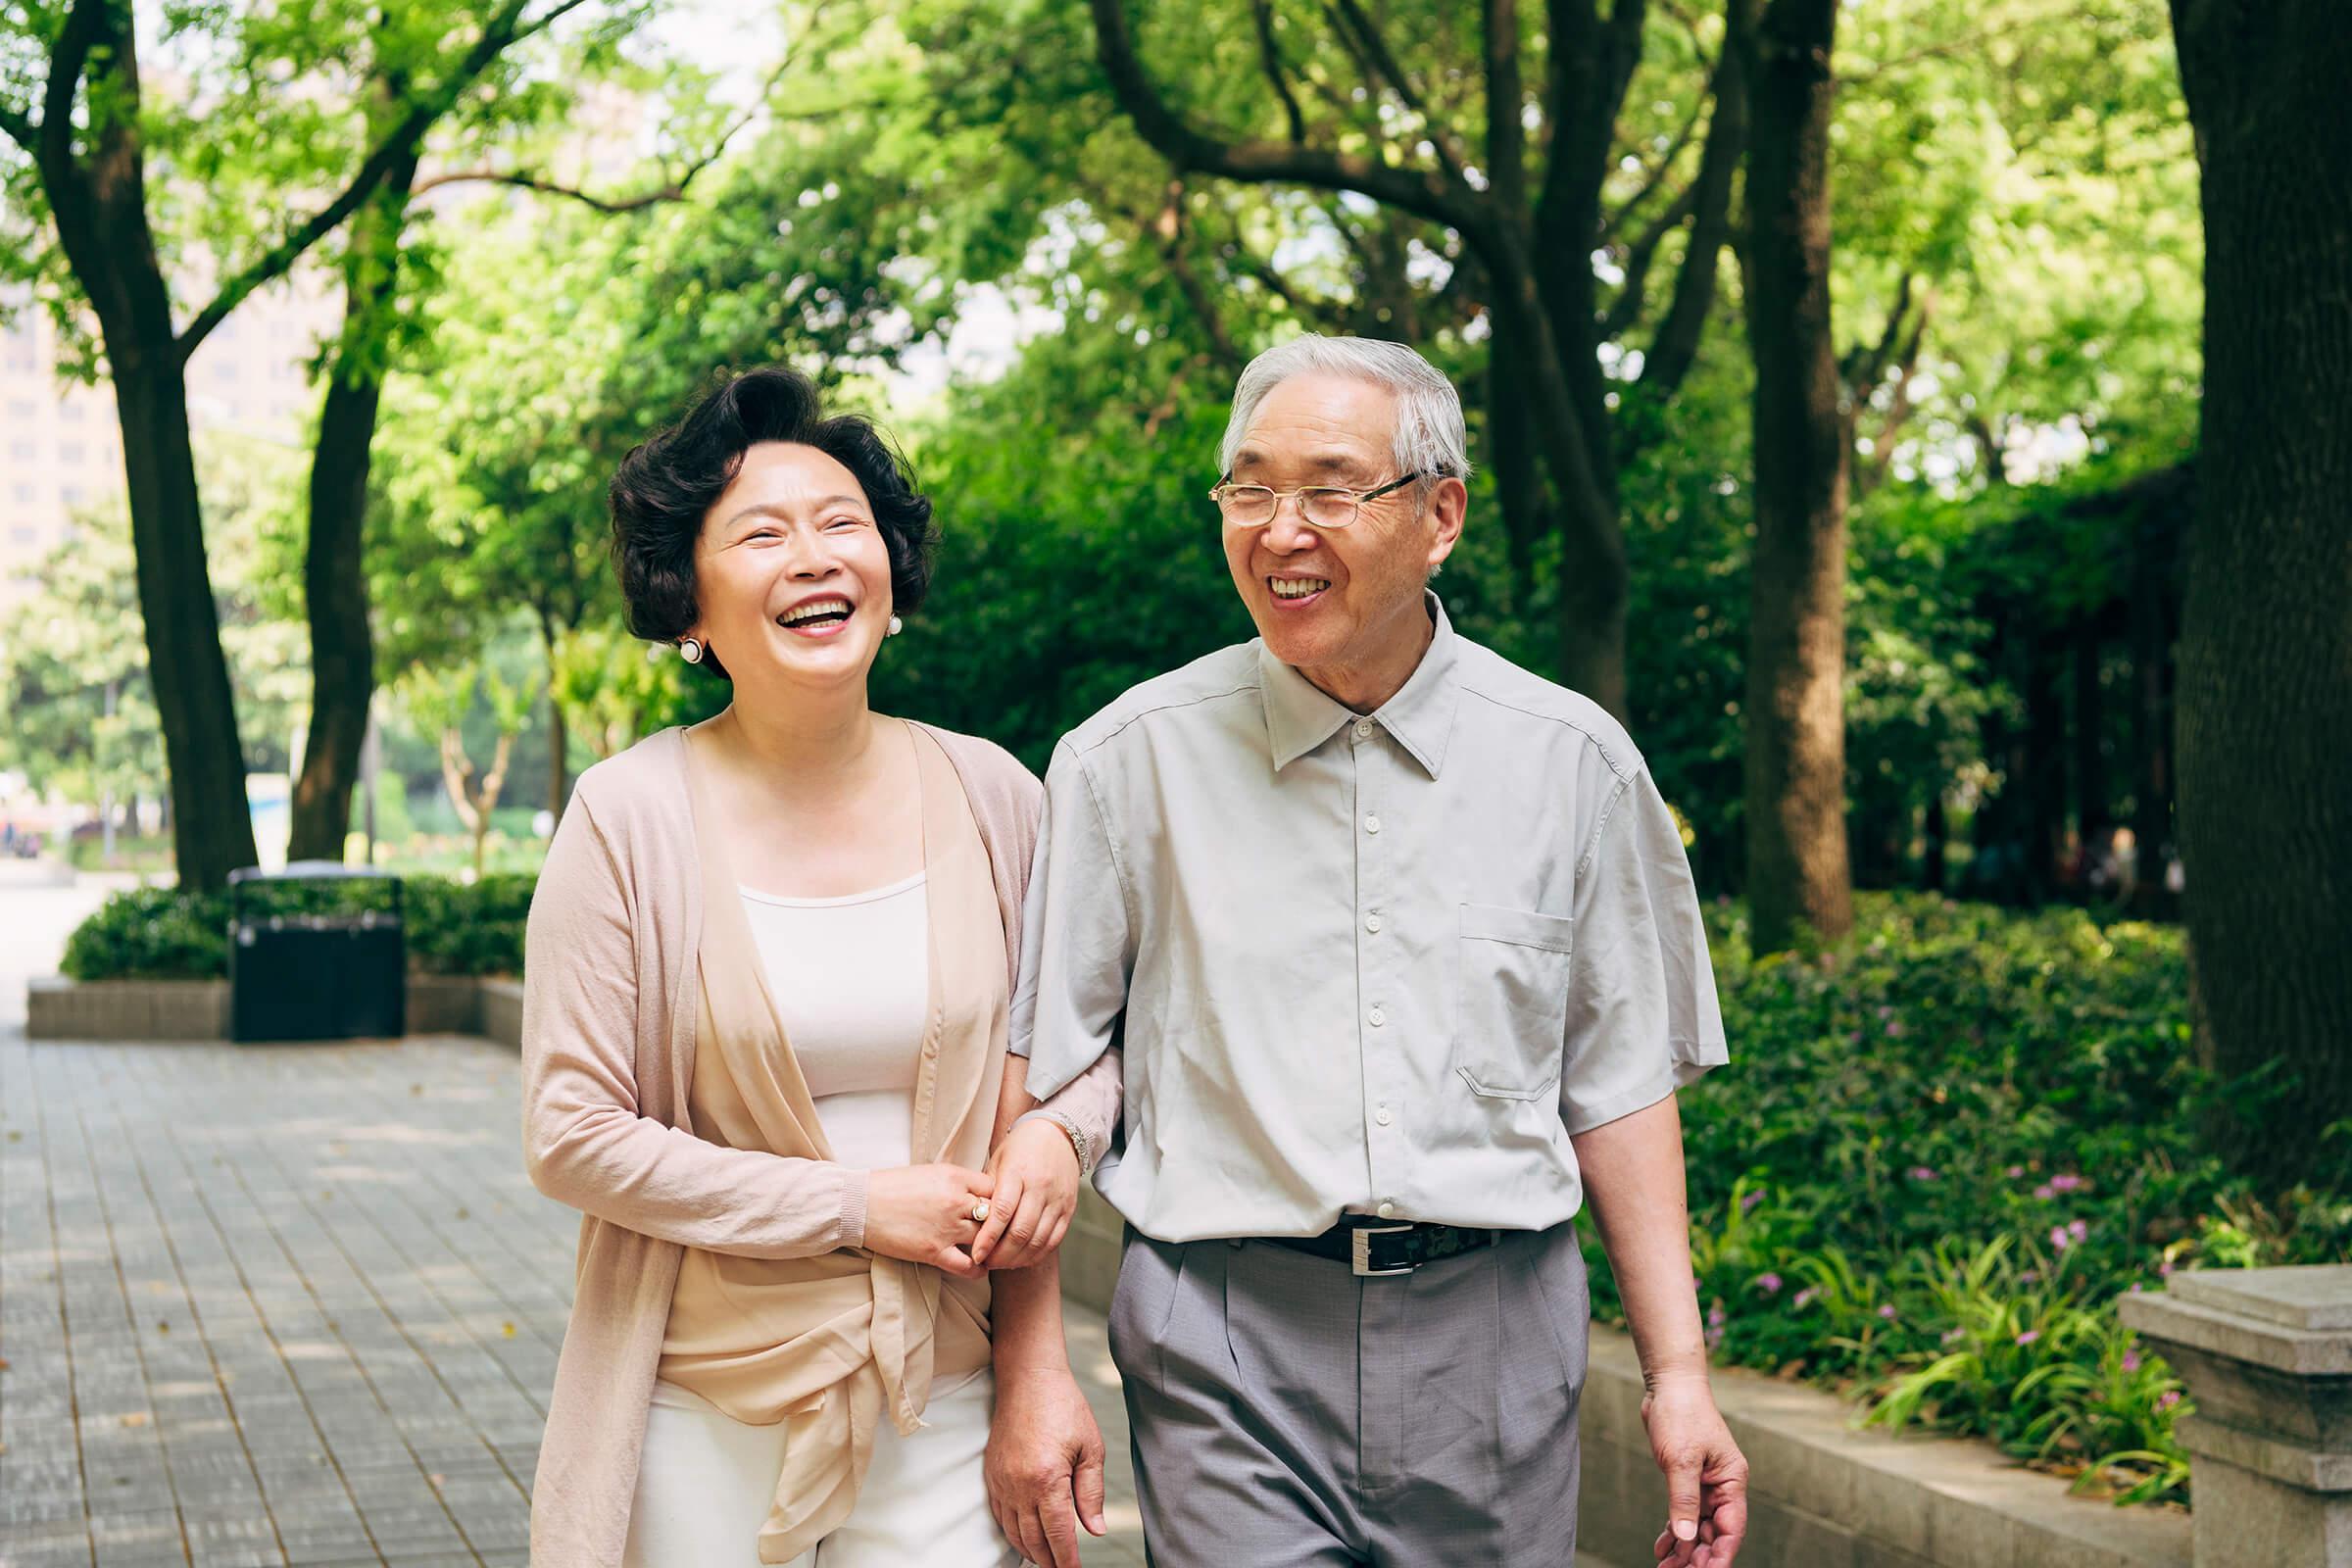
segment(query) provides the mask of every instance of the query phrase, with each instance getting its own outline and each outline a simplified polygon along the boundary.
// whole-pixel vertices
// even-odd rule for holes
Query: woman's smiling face
[[[699,617],[688,633],[714,651],[739,689],[777,681],[823,684],[864,678],[894,612],[890,554],[863,488],[849,467],[811,446],[770,440],[747,448],[737,474],[706,515],[695,545],[694,565]]]

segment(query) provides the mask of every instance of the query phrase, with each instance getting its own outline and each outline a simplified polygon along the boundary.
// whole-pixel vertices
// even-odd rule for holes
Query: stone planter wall
[[[225,980],[118,980],[78,983],[59,977],[43,977],[28,984],[26,1034],[32,1040],[220,1041],[228,1036],[229,988]],[[412,974],[407,981],[407,1032],[412,1035],[475,1033],[519,1048],[521,983],[508,978]]]
[[[2017,1467],[1987,1445],[1967,1441],[1856,1433],[1852,1408],[1829,1394],[1733,1368],[1713,1374],[1718,1403],[1751,1464],[1751,1533],[1740,1555],[1740,1568],[2190,1568],[2191,1522],[2179,1513],[2127,1508],[2068,1495],[2064,1482]],[[1665,1515],[1665,1492],[1639,1416],[1642,1382],[1630,1337],[1595,1325],[1581,1414],[1583,1469],[1579,1546],[1611,1563],[1646,1563]],[[1090,1189],[1061,1250],[1065,1297],[1100,1311],[1106,1310],[1116,1272],[1121,1221]]]

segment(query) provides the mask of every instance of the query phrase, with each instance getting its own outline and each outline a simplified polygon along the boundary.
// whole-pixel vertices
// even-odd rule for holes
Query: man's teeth
[[[1288,599],[1301,598],[1329,588],[1330,582],[1325,579],[1294,578],[1278,578],[1269,579],[1272,591],[1276,597]]]
[[[812,602],[795,609],[782,618],[781,624],[789,627],[827,617],[847,617],[853,610],[846,600],[832,599]]]

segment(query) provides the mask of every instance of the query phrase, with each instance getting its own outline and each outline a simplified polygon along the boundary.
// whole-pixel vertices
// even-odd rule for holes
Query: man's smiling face
[[[1377,706],[1410,673],[1430,633],[1422,596],[1431,570],[1448,555],[1461,530],[1463,491],[1458,480],[1445,479],[1428,488],[1411,484],[1364,504],[1352,526],[1319,531],[1306,521],[1294,499],[1284,498],[1272,522],[1262,527],[1225,526],[1224,547],[1233,579],[1270,652],[1345,704]],[[1265,395],[1235,457],[1230,481],[1283,490],[1325,484],[1362,493],[1399,477],[1394,452],[1397,400],[1391,390],[1367,379],[1309,372],[1285,379]]]

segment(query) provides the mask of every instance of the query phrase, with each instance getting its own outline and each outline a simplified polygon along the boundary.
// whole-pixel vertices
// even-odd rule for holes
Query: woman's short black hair
[[[928,586],[935,534],[930,500],[919,491],[906,461],[870,421],[857,415],[825,415],[816,384],[799,371],[773,366],[718,376],[679,422],[655,434],[624,457],[610,486],[613,557],[632,633],[652,641],[676,641],[699,616],[693,551],[708,512],[736,476],[748,448],[764,441],[806,444],[833,458],[855,474],[873,510],[891,564],[894,610],[903,614],[918,609]],[[703,666],[724,677],[724,665],[707,652]]]

